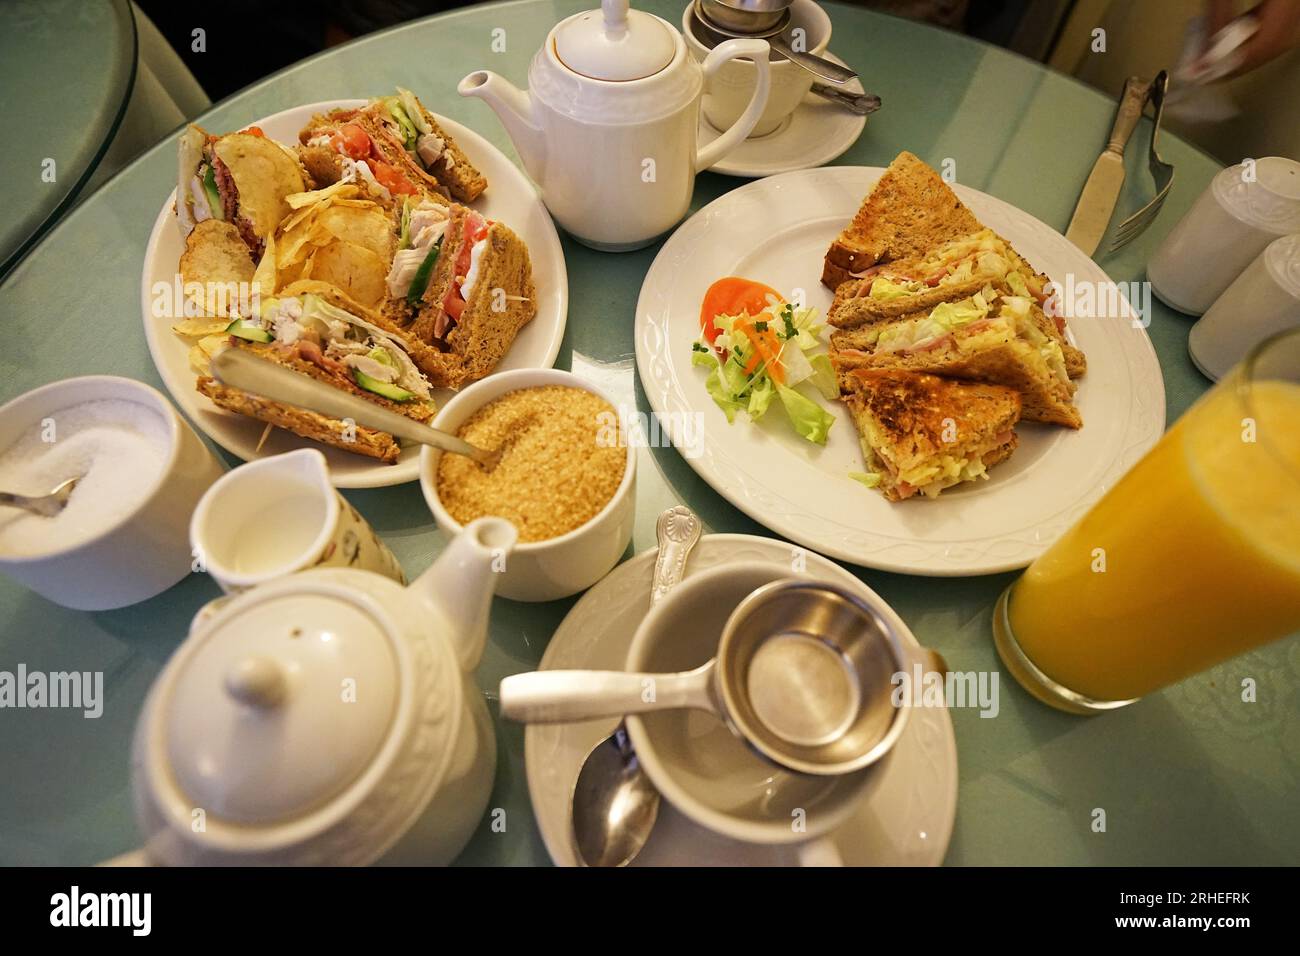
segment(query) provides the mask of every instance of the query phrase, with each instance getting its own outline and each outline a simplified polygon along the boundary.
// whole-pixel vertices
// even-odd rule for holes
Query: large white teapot
[[[582,243],[608,252],[644,247],[679,222],[689,208],[696,173],[714,164],[744,141],[761,117],[770,91],[769,48],[765,40],[735,39],[719,44],[700,65],[693,59],[680,33],[664,19],[628,8],[628,0],[603,0],[602,9],[573,15],[557,24],[533,59],[528,73],[529,91],[522,92],[494,72],[483,70],[468,74],[457,87],[461,95],[482,98],[496,111],[555,220]],[[697,132],[704,79],[738,56],[752,58],[758,66],[758,83],[748,106],[733,125],[705,148],[697,149]]]
[[[484,648],[495,578],[517,537],[514,527],[499,518],[482,518],[469,525],[408,589],[375,573],[339,567],[288,575],[225,600],[195,622],[194,629],[165,667],[148,696],[134,740],[133,776],[137,813],[146,840],[143,850],[119,861],[187,865],[346,865],[374,863],[449,863],[469,840],[486,808],[496,767],[495,737],[489,714],[472,677]]]

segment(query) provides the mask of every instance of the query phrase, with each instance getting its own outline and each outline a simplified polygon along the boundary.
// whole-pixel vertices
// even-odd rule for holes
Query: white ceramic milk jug
[[[678,223],[689,208],[696,173],[711,166],[743,142],[762,116],[770,91],[769,48],[765,40],[735,39],[719,44],[700,65],[693,59],[680,33],[664,19],[628,8],[628,0],[603,0],[602,9],[577,14],[557,23],[531,62],[526,93],[491,71],[481,70],[467,75],[458,86],[460,94],[484,99],[499,116],[554,219],[580,242],[604,251],[621,251],[644,247]],[[747,109],[727,131],[701,150],[696,142],[703,83],[727,61],[740,57],[750,58],[758,65],[758,82]]]

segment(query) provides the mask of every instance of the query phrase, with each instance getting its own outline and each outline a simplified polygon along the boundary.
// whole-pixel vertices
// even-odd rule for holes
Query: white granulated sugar
[[[145,498],[160,474],[169,453],[170,437],[167,423],[154,409],[130,400],[108,399],[76,404],[48,415],[52,428],[40,420],[24,431],[14,443],[0,452],[0,490],[27,495],[45,494],[70,477],[82,476],[62,513],[52,519],[10,507],[0,506],[0,556],[25,557],[59,552],[98,536],[134,510]]]

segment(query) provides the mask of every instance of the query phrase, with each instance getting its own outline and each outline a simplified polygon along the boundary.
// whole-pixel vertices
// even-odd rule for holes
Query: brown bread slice
[[[223,384],[206,374],[197,380],[196,388],[221,408],[281,427],[299,436],[350,452],[393,464],[400,453],[400,445],[390,434],[358,425],[353,429],[347,429],[342,421],[307,410],[282,404]],[[288,357],[272,347],[252,345],[236,340],[231,347],[244,348],[276,363],[372,402],[377,405],[420,422],[429,423],[437,412],[433,401],[394,402],[361,388],[353,382],[330,374],[315,364],[296,357]],[[344,440],[351,431],[355,441]]]
[[[454,199],[460,202],[469,202],[476,198],[487,188],[488,182],[482,173],[476,169],[460,147],[438,122],[434,116],[420,103],[422,115],[436,136],[444,140],[446,153],[452,157],[453,165],[449,168],[442,159],[435,163],[431,171],[436,178],[447,190]]]
[[[822,282],[834,291],[855,272],[861,272],[878,262],[919,256],[931,247],[979,230],[982,226],[935,170],[911,153],[904,151],[897,156],[862,204],[854,218],[832,243],[825,257]]]
[[[197,389],[221,408],[279,427],[305,438],[391,464],[396,462],[400,454],[400,446],[390,434],[359,426],[353,430],[354,441],[344,442],[345,426],[341,421],[308,410],[282,404],[223,384],[208,376],[198,378]]]

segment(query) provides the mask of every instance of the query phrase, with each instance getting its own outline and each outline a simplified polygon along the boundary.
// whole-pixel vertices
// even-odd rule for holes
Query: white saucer
[[[821,166],[839,157],[855,143],[865,127],[867,119],[810,92],[796,110],[773,133],[748,139],[708,171],[720,174],[741,177],[760,177]],[[701,110],[697,141],[702,148],[721,134],[704,117]],[[858,78],[841,87],[848,93],[859,94],[865,91]],[[835,63],[846,65],[840,58],[828,52],[825,57]]]
[[[938,865],[943,860],[955,820],[957,789],[957,756],[952,724],[946,709],[917,707],[896,746],[888,775],[853,817],[831,836],[845,865]],[[539,669],[622,669],[637,622],[646,614],[655,553],[652,549],[625,562],[585,594],[555,631]],[[531,724],[525,731],[525,768],[530,797],[541,836],[553,861],[560,866],[579,866],[572,840],[569,816],[572,789],[586,754],[618,725],[615,719],[558,725]],[[798,865],[795,850],[736,842],[697,826],[664,801],[653,833],[633,865],[688,866],[765,866]],[[776,540],[748,535],[705,535],[690,556],[685,576],[732,561],[766,561],[790,567],[793,550],[803,553],[809,575],[835,580],[872,596],[862,582],[825,558]],[[904,639],[915,644],[915,638],[903,626]]]

